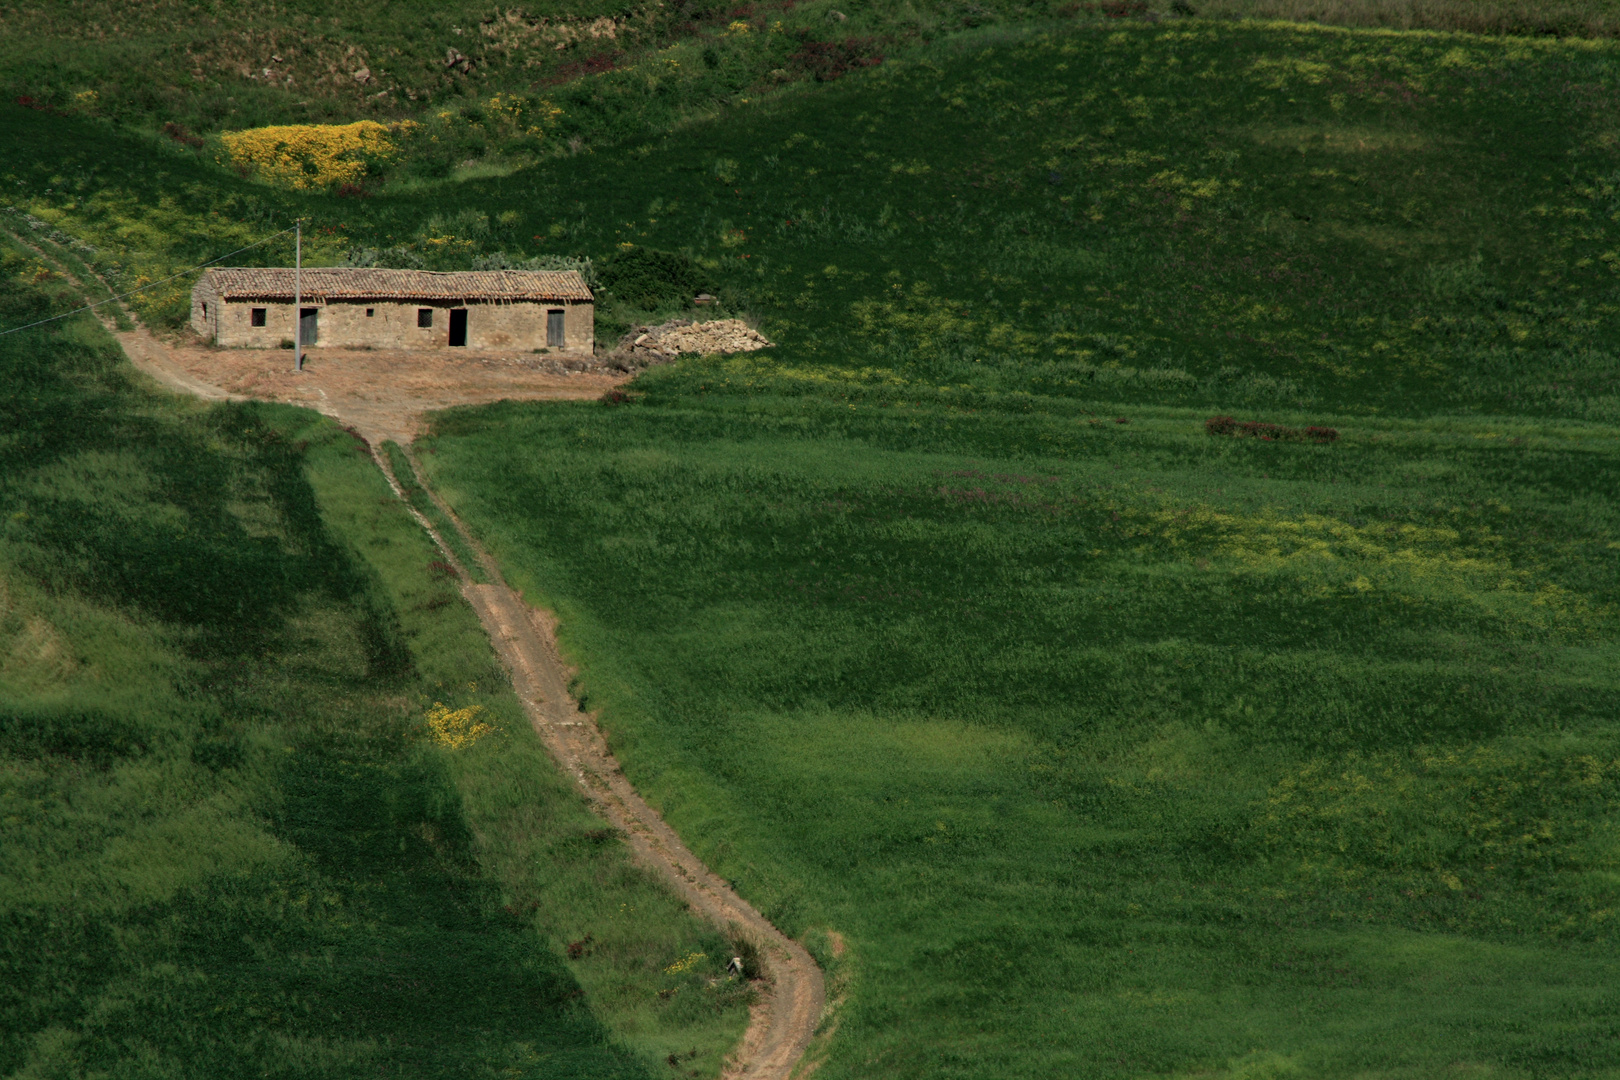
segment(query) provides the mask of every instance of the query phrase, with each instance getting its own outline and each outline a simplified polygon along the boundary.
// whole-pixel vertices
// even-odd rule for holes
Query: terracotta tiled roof
[[[317,302],[336,300],[530,300],[537,301],[590,300],[594,298],[580,275],[573,271],[529,271],[513,270],[442,272],[370,268],[304,268],[300,283],[303,299]],[[295,271],[291,268],[215,268],[207,271],[197,285],[216,291],[222,299],[293,300]]]

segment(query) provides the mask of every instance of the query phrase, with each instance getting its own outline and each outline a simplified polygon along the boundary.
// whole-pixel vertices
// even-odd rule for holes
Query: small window
[[[266,319],[267,309],[263,308],[252,308],[250,314],[250,322],[252,327],[262,327],[266,326]]]
[[[366,317],[370,318],[374,316],[374,308],[367,308],[365,312]]]
[[[202,302],[202,314],[205,318],[208,313],[208,306],[206,302]]]
[[[417,325],[421,328],[431,328],[433,325],[433,309],[429,308],[420,308],[418,311],[418,320]]]

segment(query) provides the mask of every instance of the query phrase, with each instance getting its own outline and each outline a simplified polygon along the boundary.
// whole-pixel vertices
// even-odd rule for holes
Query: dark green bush
[[[662,251],[637,246],[619,251],[604,261],[599,276],[604,288],[617,299],[648,309],[672,302],[689,303],[695,295],[704,290],[706,279],[698,265],[683,253]]]

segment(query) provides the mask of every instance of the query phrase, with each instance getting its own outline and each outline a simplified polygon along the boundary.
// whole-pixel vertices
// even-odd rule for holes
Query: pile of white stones
[[[673,361],[682,353],[727,353],[758,350],[774,344],[739,319],[725,319],[703,322],[675,319],[656,326],[637,326],[622,337],[617,346],[604,360],[608,366],[621,370],[630,370]]]

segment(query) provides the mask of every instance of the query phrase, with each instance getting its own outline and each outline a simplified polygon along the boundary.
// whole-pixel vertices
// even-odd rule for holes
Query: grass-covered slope
[[[631,403],[453,412],[423,449],[430,473],[528,591],[554,606],[629,772],[703,855],[785,928],[821,948],[845,1001],[824,1051],[824,1076],[1607,1076],[1620,1068],[1612,1037],[1619,778],[1614,303],[1609,47],[1202,25],[978,41],[601,160],[464,189],[470,205],[578,224],[569,241],[598,254],[624,243],[693,250],[782,344],[773,354],[689,362],[643,375]],[[1336,443],[1291,442],[1206,433],[1205,417],[1226,413],[1341,432]],[[400,230],[407,207],[375,201],[376,228]]]
[[[223,4],[201,0],[83,0],[72,5],[26,0],[0,10],[0,84],[7,96],[166,134],[182,146],[210,133],[271,123],[340,122],[358,117],[430,119],[438,109],[539,92],[561,102],[569,115],[563,131],[595,142],[673,115],[691,114],[795,80],[830,80],[879,56],[895,56],[964,28],[1049,22],[1172,19],[1195,12],[1218,18],[1261,17],[1357,26],[1532,35],[1613,37],[1620,29],[1616,0],[1202,0],[1194,5],[1183,0],[955,0],[925,5],[889,0],[769,0],[739,4],[700,0],[622,5],[596,0],[550,0],[518,7],[469,2],[290,0],[269,4]],[[604,96],[640,90],[634,110],[603,109]]]
[[[642,1077],[677,1053],[687,1069],[713,1076],[747,1018],[737,987],[709,988],[727,945],[642,873],[546,758],[448,571],[356,439],[310,413],[280,408],[192,409],[139,383],[101,329],[84,317],[0,339],[0,998],[0,1074],[23,1076],[418,1076]],[[52,300],[15,279],[39,272],[6,252],[0,314],[8,325],[50,314]],[[437,701],[493,728],[469,746],[442,745],[426,721]],[[713,957],[672,976],[662,969],[696,952]]]
[[[135,5],[99,0],[67,7],[49,3],[12,4],[0,17],[5,32],[0,65],[8,89],[38,102],[153,127],[168,121],[198,132],[270,122],[307,121],[354,115],[408,115],[436,100],[522,89],[538,81],[582,74],[593,59],[595,71],[610,67],[630,49],[648,46],[679,33],[693,17],[709,24],[725,13],[703,4],[623,6],[594,0],[554,0],[531,12],[479,3],[400,0],[385,4],[293,1],[249,6],[173,0]],[[457,65],[448,58],[452,49],[467,60]]]
[[[932,393],[944,386],[1235,406],[1244,404],[1405,412],[1482,410],[1611,421],[1616,416],[1616,252],[1613,46],[1186,23],[1017,37],[982,33],[918,59],[737,109],[723,121],[453,189],[363,200],[281,194],[66,118],[8,109],[21,152],[0,173],[16,205],[89,241],[125,267],[126,281],[236,246],[303,212],[317,257],[404,244],[440,259],[492,253],[610,256],[624,244],[686,249],[701,260],[732,309],[751,311],[782,346],[774,372],[804,381],[843,371],[867,393]],[[154,313],[185,314],[183,288],[154,290]],[[290,254],[281,242],[241,258],[282,262]],[[141,169],[110,169],[112,152],[142,163]]]
[[[824,1075],[1387,1075],[1601,1076],[1614,1072],[1617,760],[1615,659],[1616,161],[1614,46],[1186,22],[1052,32],[984,30],[905,61],[749,102],[722,118],[491,179],[357,199],[281,194],[61,114],[0,112],[23,151],[0,174],[18,207],[143,274],[305,213],[318,257],[399,245],[466,261],[495,252],[610,257],[628,245],[689,252],[730,309],[755,315],[777,350],[654,371],[625,406],[506,406],[447,417],[425,450],[429,471],[531,595],[558,607],[590,707],[600,707],[630,773],[704,857],[828,962],[838,1008],[824,1047]],[[1203,430],[1211,413],[1340,430],[1333,444],[1237,439]],[[647,87],[602,78],[588,90],[628,116]]]
[[[1345,422],[1337,444],[1305,445],[1205,435],[1199,412],[1116,405],[1098,417],[1064,406],[849,405],[822,397],[706,396],[645,376],[646,399],[626,406],[505,407],[444,417],[423,460],[531,595],[556,607],[592,707],[600,707],[629,774],[704,857],[791,934],[843,933],[850,952],[831,965],[848,998],[822,1076],[1440,1075],[1603,1076],[1620,1067],[1614,999],[1620,769],[1615,478],[1620,471],[1613,431],[1525,422]]]
[[[71,6],[25,2],[0,11],[0,87],[9,101],[141,132],[179,151],[218,157],[218,133],[274,125],[384,120],[410,152],[385,172],[413,183],[505,171],[536,157],[573,154],[671,126],[798,81],[829,81],[965,27],[1055,20],[1096,22],[1147,11],[1146,3],[1073,4],[1050,0],[992,0],[926,5],[883,0],[855,5],[827,0],[726,3],[698,0],[625,6],[594,0],[551,0],[526,8],[398,0],[381,6],[344,0],[251,5],[165,0],[137,5],[96,0]],[[383,179],[374,168],[367,187]]]
[[[1620,163],[1610,129],[1613,47],[1317,30],[1196,25],[1122,28],[1002,41],[987,35],[813,94],[795,95],[636,147],[463,189],[464,207],[518,215],[512,227],[537,247],[609,254],[619,243],[688,248],[708,259],[782,347],[779,364],[809,380],[828,367],[899,396],[946,386],[1225,405],[1244,403],[1402,412],[1479,410],[1607,419],[1616,417],[1614,172]],[[407,234],[411,205],[378,200],[366,208],[382,232]]]
[[[1620,10],[1612,0],[1208,0],[1192,6],[1204,17],[1278,19],[1366,28],[1437,30],[1503,35],[1577,37],[1581,36],[1614,37],[1620,29]]]

